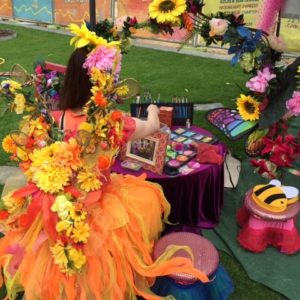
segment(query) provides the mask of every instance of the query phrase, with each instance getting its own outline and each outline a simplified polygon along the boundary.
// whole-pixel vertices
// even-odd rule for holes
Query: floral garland
[[[128,94],[128,87],[119,83],[119,75],[121,68],[121,55],[119,47],[120,43],[116,41],[110,42],[88,30],[85,24],[80,27],[72,23],[69,28],[75,35],[70,42],[77,47],[88,47],[90,52],[83,66],[89,75],[92,85],[91,92],[92,96],[83,109],[87,117],[86,122],[81,123],[79,130],[76,135],[71,133],[59,131],[49,111],[49,107],[42,91],[37,98],[33,98],[31,94],[27,94],[19,83],[8,79],[0,84],[0,92],[8,101],[9,107],[18,114],[25,112],[31,112],[24,116],[20,124],[20,130],[7,135],[2,142],[3,149],[11,155],[11,159],[17,160],[28,178],[28,186],[10,193],[3,197],[0,202],[0,218],[5,230],[10,230],[17,222],[20,226],[32,221],[32,212],[37,213],[37,203],[47,201],[38,205],[48,207],[47,213],[50,220],[46,230],[52,236],[53,244],[50,248],[55,262],[59,267],[61,271],[69,275],[81,271],[87,261],[84,252],[84,245],[88,240],[90,234],[89,217],[86,201],[89,191],[99,192],[108,179],[107,174],[113,158],[124,141],[122,113],[114,108],[116,99]],[[52,87],[57,87],[53,80],[56,76],[51,73],[45,73],[42,68],[38,66],[36,83],[41,89],[41,73],[46,83],[50,78]],[[46,80],[47,75],[51,76]]]
[[[286,68],[276,66],[285,47],[283,40],[279,37],[246,26],[242,15],[229,14],[221,12],[207,16],[202,11],[204,4],[199,0],[153,0],[149,5],[148,10],[151,22],[156,22],[160,28],[171,28],[167,31],[171,33],[174,26],[186,29],[189,33],[187,40],[195,34],[200,34],[208,45],[219,42],[223,45],[229,45],[228,54],[232,55],[231,65],[239,63],[244,71],[253,75],[246,84],[247,90],[236,99],[237,109],[243,120],[257,123],[259,128],[250,135],[246,144],[246,154],[259,158],[251,160],[260,175],[273,178],[281,176],[282,170],[286,168],[294,174],[300,173],[290,168],[300,154],[300,136],[294,136],[288,133],[288,126],[287,117],[300,116],[300,93],[297,89],[297,81],[299,77],[297,70],[300,64],[300,58]]]

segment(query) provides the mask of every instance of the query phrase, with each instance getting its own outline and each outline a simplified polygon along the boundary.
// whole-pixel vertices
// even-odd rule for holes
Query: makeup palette
[[[196,142],[208,143],[212,144],[216,142],[216,138],[212,136],[207,136],[201,133],[198,133],[192,130],[181,128],[176,128],[171,134],[170,138],[171,140],[176,142],[183,143],[186,145]]]
[[[174,152],[177,154],[174,156],[172,155],[173,157],[166,161],[165,165],[170,167],[174,167],[179,168],[186,164],[196,156],[196,152],[191,150],[183,150],[185,151]]]
[[[165,168],[169,170],[170,169],[177,169],[179,173],[183,174],[187,174],[200,167],[199,163],[192,159],[196,157],[196,153],[192,147],[191,143],[192,144],[196,142],[210,143],[214,143],[217,139],[214,137],[204,135],[192,130],[180,127],[172,131],[170,135],[170,140],[166,150]]]

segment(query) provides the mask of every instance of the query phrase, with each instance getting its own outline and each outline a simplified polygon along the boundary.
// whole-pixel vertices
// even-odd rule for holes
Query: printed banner
[[[90,20],[89,11],[89,0],[54,0],[54,7],[55,23],[57,24],[66,25],[71,23],[75,23],[80,24],[84,20]],[[96,21],[111,17],[111,0],[96,0]]]
[[[256,28],[255,27],[261,17],[263,0],[215,0],[213,1],[209,0],[205,1],[204,13],[208,14],[213,13],[220,11],[231,13],[235,13],[244,14],[244,16],[247,26]],[[281,18],[280,35],[284,40],[287,46],[288,51],[296,52],[300,52],[300,0],[286,0],[285,10],[284,11]]]
[[[1,0],[0,7],[0,16],[3,17],[12,17],[13,13],[12,4],[11,0]]]
[[[288,50],[296,52],[300,52],[300,1],[298,0],[287,0],[284,11],[282,15],[281,23],[281,27],[280,34],[284,39],[288,46]]]
[[[53,15],[52,0],[14,0],[13,3],[13,7],[14,17],[19,18],[17,19],[29,20],[38,21],[48,23],[52,23],[53,21]]]

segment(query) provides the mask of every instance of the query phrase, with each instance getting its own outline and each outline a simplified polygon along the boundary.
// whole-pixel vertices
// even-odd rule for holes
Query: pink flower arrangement
[[[286,102],[286,106],[289,112],[294,116],[300,116],[300,93],[299,91],[295,91],[293,94],[292,98]]]
[[[252,78],[246,83],[246,87],[250,89],[252,91],[263,94],[264,93],[265,93],[269,85],[269,81],[276,77],[276,75],[272,73],[271,72],[269,67],[265,67],[262,71],[258,71],[256,76]]]
[[[117,49],[113,47],[109,47],[101,46],[102,47],[97,47],[93,52],[89,54],[84,64],[83,65],[84,68],[88,69],[88,74],[90,74],[93,67],[94,67],[100,70],[110,72],[111,72],[113,69],[115,74],[119,74],[121,69],[121,53],[117,53]]]

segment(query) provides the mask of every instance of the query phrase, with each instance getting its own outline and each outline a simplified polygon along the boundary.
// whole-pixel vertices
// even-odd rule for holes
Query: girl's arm
[[[152,104],[150,104],[147,109],[148,115],[147,120],[142,120],[135,118],[132,119],[135,121],[135,129],[133,133],[130,138],[130,140],[140,139],[152,134],[157,131],[158,131],[160,127],[159,114],[159,110],[157,106]]]

